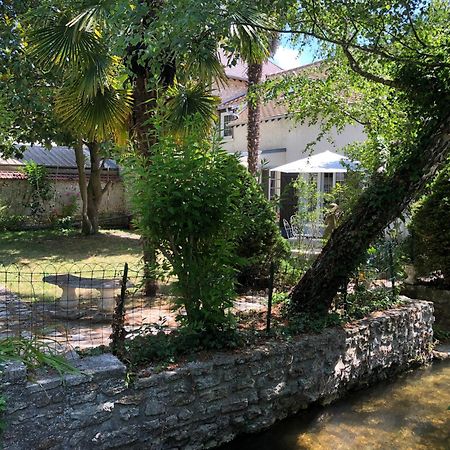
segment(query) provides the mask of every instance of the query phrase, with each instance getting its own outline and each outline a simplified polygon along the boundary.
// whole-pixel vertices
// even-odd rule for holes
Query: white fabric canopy
[[[352,161],[348,158],[342,155],[329,151],[324,151],[324,152],[286,164],[270,169],[271,172],[298,173],[321,173],[328,172],[343,173],[347,172],[347,166],[353,168],[359,163],[356,161]]]

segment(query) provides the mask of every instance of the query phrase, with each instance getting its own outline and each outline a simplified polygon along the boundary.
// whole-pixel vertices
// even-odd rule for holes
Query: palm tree
[[[128,90],[118,88],[115,81],[116,65],[108,55],[106,49],[97,37],[95,29],[77,29],[64,23],[37,31],[32,38],[31,54],[43,68],[55,68],[63,72],[62,85],[55,93],[55,112],[61,124],[73,137],[82,206],[82,233],[88,235],[97,233],[99,229],[99,209],[103,195],[107,191],[109,184],[103,187],[101,183],[101,167],[103,159],[101,155],[101,143],[113,139],[120,144],[124,142],[131,109],[131,96]],[[91,171],[88,182],[85,170],[84,143],[89,151]]]
[[[145,34],[158,17],[164,3],[157,1],[146,1],[146,13],[134,31],[136,38],[119,60],[127,69],[129,83],[131,87],[132,111],[128,130],[131,143],[143,159],[151,162],[153,144],[157,141],[157,134],[152,118],[155,110],[161,103],[161,97],[167,111],[167,117],[177,133],[190,122],[188,116],[197,115],[203,116],[205,126],[209,127],[216,100],[211,96],[209,86],[212,79],[224,77],[224,70],[217,55],[217,42],[202,38],[198,41],[211,43],[209,51],[198,53],[194,51],[184,54],[181,65],[172,49],[164,49],[160,53],[164,57],[156,64],[159,72],[156,78],[151,62],[140,56],[146,49]],[[42,64],[57,66],[64,65],[68,60],[77,65],[82,61],[87,61],[89,67],[79,81],[77,97],[85,107],[76,110],[86,114],[94,130],[103,129],[93,124],[87,106],[91,105],[92,93],[102,93],[105,82],[112,86],[111,79],[107,74],[113,58],[109,57],[102,39],[102,34],[96,29],[99,23],[107,24],[108,20],[103,20],[107,11],[102,2],[87,9],[62,27],[43,30],[37,41]],[[245,37],[250,46],[253,39],[260,39],[251,25],[253,18],[230,14],[231,22],[246,22],[245,26],[236,26],[237,34]],[[150,242],[143,242],[145,268],[152,266],[156,258],[154,248]],[[156,291],[156,284],[149,272],[146,272],[146,293],[153,296]],[[116,94],[120,94],[116,87]]]
[[[248,91],[247,98],[247,160],[249,172],[256,177],[258,173],[258,158],[260,142],[260,106],[261,102],[259,93],[257,91],[257,86],[261,83],[263,66],[264,62],[274,53],[278,43],[278,34],[271,32],[251,30],[250,32],[246,29],[242,27],[237,27],[235,31],[236,45],[240,56],[247,64]],[[258,23],[270,23],[270,19],[265,15],[261,13],[257,13],[258,17]]]

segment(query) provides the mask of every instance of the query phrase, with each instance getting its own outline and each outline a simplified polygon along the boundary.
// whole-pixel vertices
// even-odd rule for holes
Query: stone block
[[[162,402],[156,399],[151,399],[149,400],[148,400],[145,407],[144,414],[147,416],[152,416],[159,415],[166,412],[166,405]]]
[[[2,385],[5,385],[7,383],[12,383],[16,384],[21,383],[26,383],[27,371],[26,366],[22,362],[16,361],[10,361],[12,362],[7,362],[0,365],[0,380]]]

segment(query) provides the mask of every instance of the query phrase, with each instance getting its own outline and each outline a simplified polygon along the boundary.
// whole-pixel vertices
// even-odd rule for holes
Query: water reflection
[[[450,360],[426,368],[422,368],[405,375],[390,383],[383,383],[367,390],[357,392],[326,408],[318,407],[277,424],[267,431],[258,435],[244,437],[225,447],[224,450],[253,450],[345,449],[419,449],[450,450],[450,410],[446,410],[450,405]]]

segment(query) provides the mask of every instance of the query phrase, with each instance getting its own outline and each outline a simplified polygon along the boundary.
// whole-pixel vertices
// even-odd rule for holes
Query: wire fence
[[[11,337],[34,338],[45,341],[51,348],[63,351],[76,348],[83,349],[111,344],[112,325],[123,324],[124,333],[129,335],[145,326],[147,332],[153,329],[157,332],[162,329],[169,331],[177,327],[176,316],[178,312],[173,310],[173,280],[159,284],[158,294],[154,297],[146,296],[144,290],[144,271],[142,266],[69,264],[23,265],[0,266],[0,339]],[[239,327],[270,331],[272,315],[278,313],[278,303],[286,298],[290,290],[298,281],[306,269],[303,258],[294,252],[291,260],[278,265],[271,265],[267,278],[260,288],[241,293],[234,302],[231,312],[236,316]],[[366,283],[369,278],[372,282],[394,289],[398,273],[396,247],[391,241],[383,241],[369,256],[360,273],[355,273],[353,281]],[[117,304],[123,309],[123,322],[114,314]],[[350,279],[341,287],[344,297],[352,283]]]
[[[173,280],[159,283],[157,296],[153,297],[146,296],[144,290],[144,268],[125,265],[49,264],[46,265],[18,265],[0,266],[0,339],[13,337],[34,338],[44,341],[54,350],[64,351],[77,348],[84,349],[110,344],[115,311],[120,298],[123,303],[124,319],[123,323],[126,334],[131,334],[145,325],[147,333],[153,327],[156,333],[162,326],[167,331],[177,328],[176,313],[173,309]],[[231,312],[238,316],[251,311],[264,314],[267,309],[268,287],[257,291],[247,292],[237,297]]]
[[[73,347],[85,348],[110,344],[111,326],[117,297],[120,293],[123,282],[124,266],[74,265],[57,266],[51,265],[29,267],[21,265],[0,266],[0,339],[15,336],[45,339],[54,348]],[[162,295],[150,300],[145,297],[142,288],[143,268],[129,268],[126,283],[126,326],[130,329],[140,326],[146,321],[157,321],[170,313],[169,305]]]

